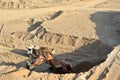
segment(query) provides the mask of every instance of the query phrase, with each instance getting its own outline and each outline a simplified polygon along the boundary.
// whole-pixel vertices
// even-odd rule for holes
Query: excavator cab
[[[32,58],[35,58],[39,56],[36,51],[35,48],[35,46],[33,45],[27,48],[27,55]]]

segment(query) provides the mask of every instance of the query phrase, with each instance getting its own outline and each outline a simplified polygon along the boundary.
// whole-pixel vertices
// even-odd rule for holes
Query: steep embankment
[[[115,47],[113,51],[109,54],[107,59],[106,60],[106,61],[99,65],[89,79],[90,80],[94,80],[92,79],[99,80],[119,80],[120,78],[120,70],[119,72],[120,66],[120,45],[116,47]]]

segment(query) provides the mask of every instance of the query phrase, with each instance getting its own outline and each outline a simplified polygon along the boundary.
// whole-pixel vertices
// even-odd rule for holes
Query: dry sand
[[[120,70],[119,72],[120,66],[120,30],[119,25],[120,27],[120,4],[119,6],[120,0],[0,0],[0,26],[1,24],[0,33],[0,80],[57,80],[120,80]],[[75,67],[75,68],[79,73],[60,74],[56,74],[52,73],[48,70],[49,65],[43,62],[39,67],[38,65],[28,78],[28,75],[30,71],[25,68],[25,61],[33,59],[26,56],[26,47],[33,45],[33,44],[47,47],[54,48],[55,52],[53,54],[56,60],[67,59],[70,64]],[[94,66],[89,67],[90,63]]]

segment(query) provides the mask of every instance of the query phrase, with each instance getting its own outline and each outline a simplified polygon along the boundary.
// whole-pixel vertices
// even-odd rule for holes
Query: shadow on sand
[[[98,11],[100,12],[96,12],[92,14],[91,13],[91,18],[90,18],[92,22],[93,22],[97,25],[95,27],[96,33],[98,36],[100,40],[101,41],[106,44],[112,47],[114,47],[120,44],[120,11]]]
[[[40,27],[43,22],[37,22],[33,24],[28,27],[27,32],[30,32],[34,30],[38,27]]]

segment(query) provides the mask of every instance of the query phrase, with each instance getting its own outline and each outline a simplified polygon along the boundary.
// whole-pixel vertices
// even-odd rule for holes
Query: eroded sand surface
[[[120,70],[119,72],[120,66],[120,26],[120,5],[119,7],[120,0],[0,0],[0,38],[0,80],[57,80],[120,80]],[[51,48],[54,48],[55,52],[53,54],[56,60],[66,59],[75,68],[78,73],[61,74],[56,74],[52,73],[48,70],[49,64],[43,63],[35,68],[35,69],[28,78],[29,71],[26,67],[25,62],[32,59],[26,56],[26,47],[33,45],[44,46]],[[93,65],[90,67],[88,66]]]

